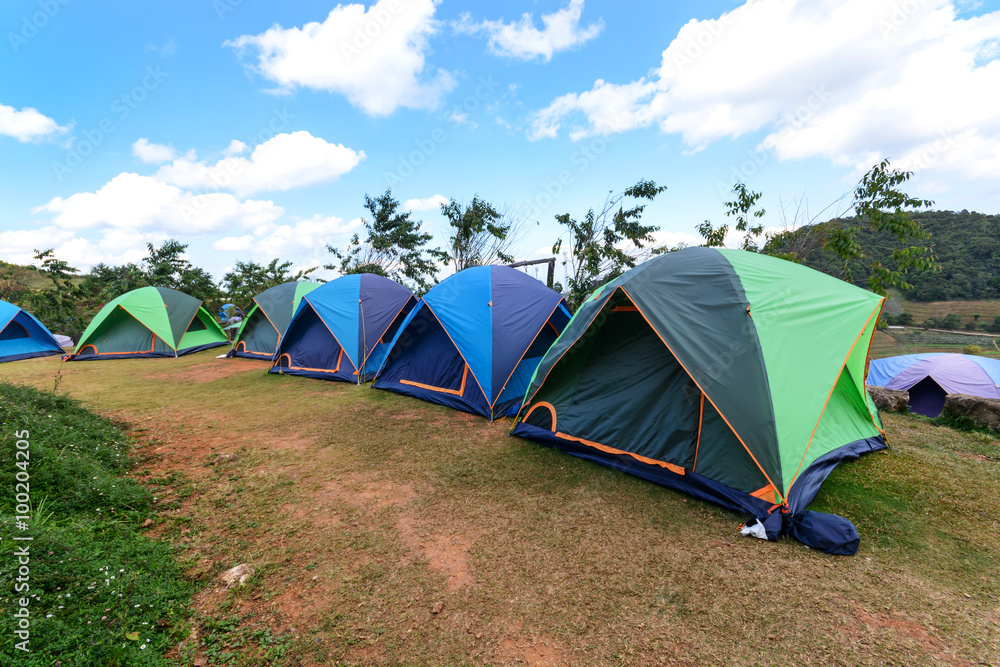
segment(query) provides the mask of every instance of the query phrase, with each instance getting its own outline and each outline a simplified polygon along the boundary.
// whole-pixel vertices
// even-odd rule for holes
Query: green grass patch
[[[0,557],[0,656],[19,665],[168,665],[162,655],[185,635],[193,582],[184,579],[171,545],[147,538],[139,533],[142,521],[153,513],[151,492],[124,474],[130,469],[129,441],[121,425],[89,412],[70,399],[23,387],[0,383],[0,521],[5,538]],[[15,612],[22,597],[30,601],[30,653],[17,649]],[[18,492],[24,493],[26,483],[31,505],[26,529],[18,525]],[[20,565],[12,547],[28,545],[30,574],[18,582]],[[30,443],[25,449],[16,446],[20,437]],[[30,541],[13,542],[12,537],[32,537]]]

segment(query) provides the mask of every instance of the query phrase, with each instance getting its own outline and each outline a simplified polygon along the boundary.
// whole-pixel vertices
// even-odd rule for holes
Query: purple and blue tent
[[[907,390],[910,395],[909,405],[912,412],[935,418],[941,414],[947,394],[957,393],[987,398],[1000,399],[1000,360],[973,355],[938,353],[925,353],[890,357],[871,361],[867,379],[867,384],[895,390]]]

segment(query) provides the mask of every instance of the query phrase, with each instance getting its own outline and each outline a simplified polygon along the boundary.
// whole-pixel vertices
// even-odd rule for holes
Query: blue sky
[[[146,244],[174,237],[190,244],[189,257],[219,276],[238,259],[282,257],[303,265],[328,261],[323,244],[342,245],[357,228],[365,195],[392,189],[443,242],[445,231],[436,205],[443,197],[469,201],[474,194],[525,212],[531,226],[516,254],[524,259],[544,255],[560,232],[552,218],[563,211],[578,216],[642,177],[669,187],[646,212],[662,243],[694,242],[693,227],[704,219],[722,222],[726,193],[738,177],[762,193],[770,228],[785,224],[780,212],[804,197],[813,215],[843,196],[873,163],[885,157],[917,173],[908,189],[944,208],[1000,213],[1000,117],[995,100],[1000,86],[1000,2],[946,2],[938,0],[838,0],[675,3],[556,0],[495,4],[424,0],[384,0],[371,6],[227,0],[158,3],[13,0],[0,8],[0,259],[27,262],[34,248],[52,248],[76,266],[139,260]]]

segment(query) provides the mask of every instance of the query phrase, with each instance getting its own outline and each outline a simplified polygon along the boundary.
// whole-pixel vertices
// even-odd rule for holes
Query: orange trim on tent
[[[696,443],[696,448],[692,470],[693,471],[695,470],[700,446],[700,442],[703,424],[704,411],[705,395],[703,391],[700,396],[699,417],[699,422]]]
[[[322,322],[329,332],[340,348],[342,354],[346,352],[349,360],[354,365],[353,359],[351,357],[350,353],[347,353],[345,348],[327,324],[308,300],[305,295],[301,299],[306,302],[313,311],[317,318]],[[340,363],[340,357],[338,357],[337,369],[339,369]],[[316,370],[314,369],[300,369],[303,370]],[[322,372],[329,372],[329,368],[327,370]],[[356,363],[354,368],[357,368]]]
[[[433,310],[428,302],[424,299],[423,303],[429,310],[449,338],[456,350],[465,362],[467,370],[469,369],[469,365],[461,351],[440,319]],[[487,404],[489,404],[489,400],[479,381],[474,372],[473,371],[472,375],[484,398]],[[464,386],[464,374],[463,376],[463,388]],[[491,410],[491,418],[492,416],[492,408]]]
[[[559,432],[555,432],[556,436],[566,440],[574,441],[600,450],[609,453],[619,455],[627,455],[632,457],[641,462],[664,468],[679,475],[685,475],[684,468],[676,465],[642,456],[634,453],[616,449],[605,445]]]
[[[278,340],[276,345],[280,345],[281,339],[283,334],[273,322],[269,317],[266,312],[254,298],[253,300],[256,305],[256,307],[265,317],[272,327],[278,334]],[[249,315],[246,319],[249,320]]]
[[[552,425],[551,429],[554,433],[557,428],[557,418],[556,411],[553,405],[548,402],[542,401],[533,405],[525,415],[524,420],[527,420],[530,416],[537,408],[544,407],[550,411],[552,418]]]
[[[144,328],[145,328],[150,332],[153,337],[153,347],[147,352],[152,352],[155,345],[155,340],[156,336],[155,332],[147,326],[140,320],[136,317],[122,305],[118,304],[115,309],[120,308],[125,312]],[[148,351],[133,351],[125,352],[105,353],[97,352],[97,348],[93,344],[89,344],[79,347],[85,341],[81,340],[82,341],[78,341],[78,350],[82,350],[88,345],[95,348],[95,354],[140,354]],[[112,316],[116,317],[115,310],[112,310],[108,317]],[[176,355],[177,349],[167,345],[171,350],[175,352],[175,357]],[[78,351],[73,354],[78,355],[82,353]],[[108,318],[106,316],[105,320]]]
[[[91,344],[87,344],[81,348],[76,353],[76,355],[82,355],[84,350],[88,347],[93,348],[94,352],[95,355],[99,353],[95,345]]]
[[[875,314],[881,310],[882,304],[880,303],[878,308],[869,316],[861,330],[854,341],[842,363],[821,411],[816,423],[807,443],[805,451],[799,465],[788,486],[788,492],[790,493],[792,486],[796,480],[804,462],[813,438],[821,421],[826,408],[834,392],[846,365],[855,347]]]
[[[566,353],[580,340],[603,309],[607,302],[620,287],[616,287],[607,297],[604,302],[596,311],[591,319],[584,328],[579,336],[564,350],[550,367],[541,381],[538,386],[539,390],[543,386],[548,376]],[[588,300],[595,300],[600,294],[596,294]],[[528,400],[530,401],[534,396],[534,393]],[[517,420],[515,417],[515,424]]]
[[[11,319],[4,327],[0,328],[0,331],[5,331],[8,327],[12,326],[16,326],[21,328],[24,333],[26,337],[30,338],[32,337],[30,333],[22,324]]]
[[[512,378],[521,362],[523,361],[526,354],[531,348],[537,338],[545,327],[545,325],[542,325],[522,354],[518,361],[515,365],[499,391],[496,398],[491,406],[491,411],[502,394],[508,382]],[[555,306],[546,319],[546,324],[551,325],[558,335],[559,333],[551,323],[550,320],[552,316],[564,301],[564,299],[560,299]]]
[[[414,386],[436,392],[460,396],[464,393],[466,385],[467,377],[469,373],[469,365],[466,363],[464,367],[461,385],[458,390],[441,388],[426,384],[408,380],[402,379],[399,382],[403,384]]]
[[[636,312],[639,310],[634,306],[613,306],[610,312]]]
[[[736,430],[718,407],[693,376],[652,324],[641,309],[637,308],[644,319],[664,344],[677,361],[682,368],[710,402],[720,416],[740,442],[769,483],[774,487],[774,483]],[[620,288],[635,305],[635,301],[624,287]]]
[[[305,367],[300,367],[292,366],[291,363],[290,355],[286,353],[279,356],[272,367],[278,367],[279,369],[298,370],[323,373],[334,373],[339,371],[340,365],[344,352],[342,347],[338,357],[338,363],[336,369],[324,369]],[[281,358],[287,358],[289,366],[280,366]]]
[[[774,502],[774,500],[777,496],[775,488],[770,484],[749,494],[750,495],[769,502]]]
[[[873,330],[873,334],[870,338],[868,348],[866,351],[865,365],[863,378],[867,378],[870,364],[870,353],[874,340],[874,336],[875,330]],[[874,414],[872,414],[868,403],[867,396],[865,396],[865,405],[873,424],[877,430],[881,433],[883,437],[887,437],[886,433],[879,424]],[[887,300],[883,296],[876,318],[876,323],[880,316]]]

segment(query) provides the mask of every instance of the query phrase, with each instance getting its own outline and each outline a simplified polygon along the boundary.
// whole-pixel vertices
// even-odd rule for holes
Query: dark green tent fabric
[[[794,263],[753,253],[693,247],[653,259],[598,289],[582,306],[542,360],[530,384],[514,432],[617,467],[650,466],[640,475],[660,481],[674,474],[669,484],[734,508],[758,514],[761,507],[782,507],[799,517],[819,487],[823,456],[849,457],[855,452],[884,446],[877,414],[862,384],[867,351],[883,298]]]
[[[253,298],[254,303],[238,332],[230,356],[235,356],[270,359],[276,350],[296,311],[303,296],[318,288],[319,284],[306,281],[294,281],[271,287]]]

